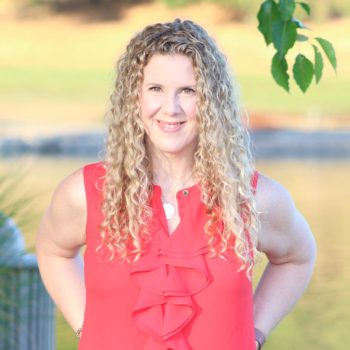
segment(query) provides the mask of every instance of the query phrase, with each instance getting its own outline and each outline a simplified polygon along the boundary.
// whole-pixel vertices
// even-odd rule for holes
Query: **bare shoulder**
[[[68,257],[76,254],[81,246],[85,243],[85,229],[87,213],[86,199],[84,182],[83,169],[79,169],[65,178],[56,188],[52,196],[51,203],[44,214],[37,236],[37,250],[43,249],[50,253]]]
[[[290,194],[286,188],[276,181],[260,173],[256,195],[257,209],[260,214],[261,227],[259,233],[259,243],[258,248],[268,256],[269,260],[275,263],[282,263],[290,261],[299,262],[309,259],[311,255],[315,253],[315,243],[309,226],[304,217],[296,207],[294,202]]]
[[[62,180],[62,181],[57,187],[53,194],[51,204],[59,207],[64,206],[60,209],[66,209],[66,205],[67,206],[74,210],[80,210],[86,208],[86,199],[84,181],[83,168],[80,168]]]
[[[292,220],[296,209],[291,196],[287,189],[275,180],[260,173],[258,183],[256,194],[257,208],[261,215],[260,217],[263,222],[273,227],[277,227],[281,225],[285,225],[288,221]]]

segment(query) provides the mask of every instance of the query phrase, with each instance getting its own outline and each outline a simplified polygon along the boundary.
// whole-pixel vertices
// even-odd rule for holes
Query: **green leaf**
[[[335,51],[332,44],[327,40],[322,38],[317,37],[317,38],[314,39],[317,40],[321,46],[331,64],[334,70],[336,71],[337,63]]]
[[[310,29],[304,25],[301,21],[293,17],[292,20],[293,23],[296,23],[294,24],[298,27],[296,28],[305,29]]]
[[[302,2],[297,2],[305,11],[310,17],[311,14],[311,9],[309,4]]]
[[[318,49],[315,45],[312,45],[314,49],[315,57],[315,61],[314,65],[315,69],[315,76],[316,82],[317,84],[320,80],[322,76],[323,68],[323,59],[321,54]]]
[[[286,90],[288,93],[289,91],[289,76],[287,72],[288,70],[288,65],[286,60],[284,56],[281,60],[277,52],[273,57],[272,62],[271,69],[271,73],[276,83]]]
[[[295,62],[293,66],[293,75],[295,80],[297,84],[304,93],[307,89],[311,83],[314,72],[314,70],[312,62],[305,57],[304,55],[300,54],[298,54],[295,60]]]
[[[286,21],[277,21],[272,24],[272,37],[274,46],[278,52],[281,58],[285,55],[290,48],[293,47],[297,37],[297,32],[295,23],[290,20]]]
[[[274,1],[270,0],[265,0],[262,4],[259,11],[257,16],[259,23],[258,27],[259,31],[263,34],[267,47],[272,41],[272,23],[279,18],[279,14],[277,5]]]
[[[302,42],[308,41],[308,37],[304,35],[300,34],[297,34],[297,39],[295,40],[299,41],[303,41]]]
[[[279,9],[283,20],[289,20],[291,19],[295,9],[295,1],[293,0],[280,0],[279,3]]]

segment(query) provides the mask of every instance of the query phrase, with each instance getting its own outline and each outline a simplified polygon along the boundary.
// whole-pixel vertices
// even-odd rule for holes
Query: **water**
[[[290,192],[297,206],[310,224],[318,245],[318,256],[314,276],[307,292],[294,310],[277,328],[273,333],[266,348],[271,350],[284,349],[305,349],[312,350],[325,349],[339,350],[344,348],[344,344],[350,344],[350,334],[347,329],[348,319],[345,310],[350,310],[350,255],[349,251],[350,241],[349,229],[350,225],[349,205],[350,195],[349,177],[350,171],[350,158],[319,160],[310,158],[302,159],[291,158],[289,159],[266,159],[258,161],[256,167],[262,173],[273,178],[285,186]],[[36,204],[32,206],[33,220],[31,227],[23,231],[27,247],[33,247],[36,228],[39,223],[40,217],[49,203],[53,190],[63,178],[87,163],[97,161],[97,157],[83,158],[27,157],[15,159],[9,158],[0,160],[0,173],[2,174],[19,164],[24,170],[25,176],[13,189],[13,195],[34,194]],[[57,336],[60,350],[74,349],[76,342],[66,324],[60,319]],[[256,270],[256,276],[260,274],[263,267],[259,266]]]
[[[350,130],[338,131],[307,131],[277,130],[260,130],[252,132],[252,141],[254,153],[258,159],[275,158],[291,158],[295,157],[300,158],[319,159],[350,158]],[[0,139],[0,156],[7,157],[15,157],[21,155],[62,156],[77,157],[89,157],[89,155],[100,154],[104,147],[104,132],[101,130],[78,133],[58,133],[50,136],[30,138],[24,136],[14,137],[4,137]]]

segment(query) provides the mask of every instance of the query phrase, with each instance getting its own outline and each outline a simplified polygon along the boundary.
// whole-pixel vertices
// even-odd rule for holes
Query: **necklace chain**
[[[170,202],[166,196],[162,192],[162,202],[165,214],[165,215],[168,220],[173,218],[176,213],[176,206],[171,203]],[[183,189],[188,182],[192,177],[192,172],[191,172],[186,180],[183,181],[182,179],[181,184],[181,189]],[[176,192],[172,192],[170,194],[172,195]]]
[[[183,189],[188,182],[192,177],[192,173],[190,173],[186,180],[182,181],[184,180],[180,180],[181,182],[181,189]],[[165,195],[163,194],[165,193],[162,193],[163,197],[167,203],[168,201],[169,203],[169,201]],[[174,193],[174,191],[170,192],[170,195],[172,195],[177,192],[177,189]]]

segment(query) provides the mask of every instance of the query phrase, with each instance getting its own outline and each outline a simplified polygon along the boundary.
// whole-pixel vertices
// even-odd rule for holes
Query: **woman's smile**
[[[187,121],[181,122],[167,122],[159,120],[157,120],[157,122],[161,130],[168,133],[173,133],[179,131],[183,126],[186,122]]]
[[[174,155],[183,156],[193,155],[197,143],[198,133],[196,83],[193,65],[191,58],[180,54],[165,55],[155,54],[144,68],[144,79],[142,85],[140,104],[141,106],[141,117],[147,137],[147,142],[150,147],[150,151],[155,150]]]

